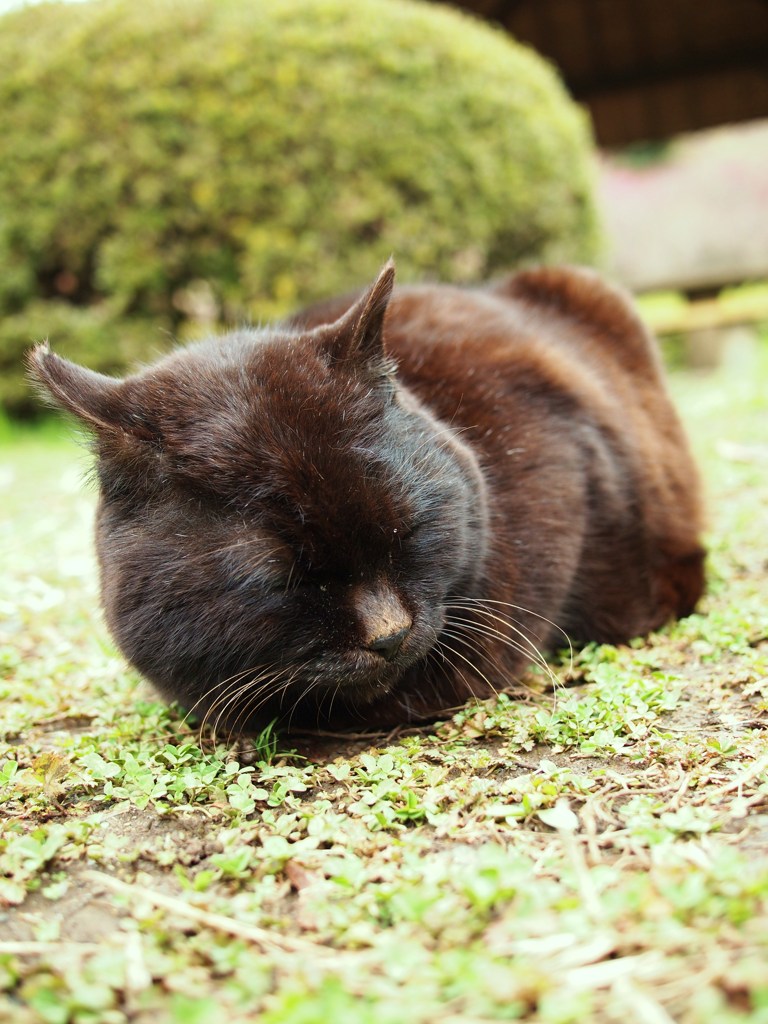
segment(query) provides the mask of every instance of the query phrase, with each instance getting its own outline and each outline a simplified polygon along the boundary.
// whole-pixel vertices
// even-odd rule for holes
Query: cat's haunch
[[[321,304],[272,329],[241,330],[181,349],[124,381],[98,375],[38,346],[30,355],[31,372],[57,405],[79,417],[94,433],[101,493],[96,521],[104,609],[111,630],[124,655],[166,696],[227,730],[250,732],[274,718],[300,727],[380,726],[432,715],[509,686],[543,648],[572,639],[620,643],[692,611],[703,587],[699,486],[687,445],[665,388],[655,346],[622,294],[585,269],[527,270],[480,291],[440,285],[394,289],[394,267],[389,263],[364,295]]]

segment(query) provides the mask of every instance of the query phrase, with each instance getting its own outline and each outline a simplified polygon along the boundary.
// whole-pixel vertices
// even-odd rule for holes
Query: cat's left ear
[[[358,360],[364,363],[380,362],[384,359],[383,338],[384,317],[392,294],[395,276],[394,262],[391,258],[383,267],[374,283],[348,311],[334,323],[323,329],[327,334],[327,347],[334,360]]]
[[[28,353],[26,361],[30,377],[49,401],[59,408],[74,415],[89,428],[99,433],[121,434],[140,441],[157,440],[159,435],[142,409],[143,403],[137,402],[135,385],[130,381],[109,377],[73,363],[51,352],[47,342],[39,344]]]

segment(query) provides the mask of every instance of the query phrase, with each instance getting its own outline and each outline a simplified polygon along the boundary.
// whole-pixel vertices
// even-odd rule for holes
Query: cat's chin
[[[327,680],[319,686],[321,690],[333,692],[348,701],[358,705],[368,704],[384,697],[394,689],[406,670],[417,660],[415,656],[399,658],[396,662],[387,662],[380,655],[360,649],[335,656],[332,664],[326,666]]]
[[[361,708],[387,697],[397,686],[408,669],[428,652],[414,649],[389,662],[378,654],[361,649],[336,654],[331,658],[324,658],[322,664],[311,668],[309,674],[314,676],[314,685],[311,693],[318,708],[338,702],[350,708]]]

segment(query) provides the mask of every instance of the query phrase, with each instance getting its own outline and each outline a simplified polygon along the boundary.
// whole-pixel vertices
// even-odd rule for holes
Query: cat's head
[[[338,713],[365,718],[365,706],[396,691],[407,670],[428,657],[443,625],[446,599],[469,585],[485,555],[483,483],[472,457],[450,429],[434,420],[398,381],[396,368],[386,353],[384,321],[394,282],[394,267],[388,263],[370,289],[336,322],[311,329],[285,328],[240,331],[179,350],[148,369],[120,381],[76,366],[39,345],[30,356],[31,372],[58,406],[76,415],[94,434],[101,494],[96,534],[107,623],[127,658],[167,696],[230,728],[248,729],[275,716],[307,725],[333,722]]]

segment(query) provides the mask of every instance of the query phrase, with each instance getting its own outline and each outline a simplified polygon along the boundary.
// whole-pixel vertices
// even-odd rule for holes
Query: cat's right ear
[[[74,415],[89,427],[100,432],[121,432],[142,440],[155,440],[157,435],[135,406],[128,391],[125,381],[95,372],[70,362],[51,352],[47,342],[42,342],[27,354],[27,366],[33,382],[41,387],[44,395],[56,406]]]
[[[367,289],[354,305],[335,322],[323,329],[327,339],[327,347],[334,359],[378,363],[384,359],[383,338],[384,319],[392,293],[395,277],[394,261],[390,259],[383,267],[374,283]]]

